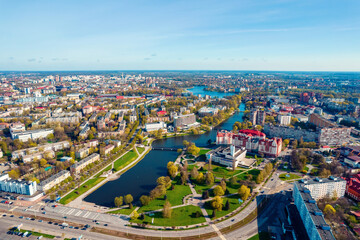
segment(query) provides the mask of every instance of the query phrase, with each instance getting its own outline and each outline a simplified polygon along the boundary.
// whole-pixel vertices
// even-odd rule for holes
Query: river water
[[[158,177],[167,175],[167,170],[166,166],[169,161],[175,161],[178,155],[176,151],[171,151],[151,150],[144,158],[132,168],[120,176],[119,179],[105,183],[105,184],[85,198],[84,201],[91,202],[101,206],[114,207],[114,198],[118,196],[123,196],[127,194],[131,194],[136,202],[139,199],[141,195],[148,195],[151,190],[156,187],[156,181]],[[179,148],[183,147],[183,141],[186,140],[190,142],[194,142],[197,146],[206,146],[209,139],[215,142],[217,130],[222,129],[231,130],[233,125],[237,121],[242,121],[243,112],[245,109],[245,105],[241,104],[238,112],[237,112],[227,120],[212,130],[202,135],[190,135],[153,141],[153,147],[168,147]],[[228,96],[223,93],[210,92],[201,90],[204,87],[196,87],[188,91],[194,91],[195,94],[209,95],[217,97]]]

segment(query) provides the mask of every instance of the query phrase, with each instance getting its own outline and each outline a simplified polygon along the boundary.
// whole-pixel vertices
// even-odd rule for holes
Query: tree
[[[178,168],[177,167],[174,163],[175,162],[170,161],[169,163],[168,161],[167,167],[169,175],[173,178],[177,175]]]
[[[206,184],[208,185],[212,185],[214,182],[214,177],[212,173],[211,172],[207,172],[206,177]]]
[[[256,183],[259,184],[264,180],[264,175],[262,170],[258,175],[256,179]]]
[[[324,178],[328,178],[331,174],[330,170],[323,168],[325,169],[322,169],[319,175],[320,177]]]
[[[222,187],[219,185],[215,187],[213,191],[214,191],[214,195],[217,196],[223,196],[224,195],[224,191]]]
[[[329,204],[326,204],[325,208],[324,209],[324,213],[327,215],[334,215],[336,212],[337,211],[333,208],[334,207]]]
[[[8,172],[9,177],[13,179],[17,179],[21,176],[20,175],[19,169],[12,169],[12,170]]]
[[[203,173],[200,172],[197,177],[196,180],[198,184],[202,184],[204,181],[204,177]]]
[[[177,153],[180,154],[181,154],[183,150],[180,148],[178,150],[177,148]]]
[[[227,211],[230,209],[230,205],[229,200],[227,200],[225,205],[224,210]]]
[[[209,198],[209,194],[208,190],[204,190],[202,193],[202,198],[204,199],[208,199]]]
[[[237,178],[238,177],[234,176],[230,178],[230,184],[233,188],[237,183]]]
[[[133,220],[137,219],[139,216],[138,212],[135,210],[132,212],[131,219]]]
[[[186,170],[182,170],[181,173],[181,182],[183,186],[187,181],[188,179],[188,172]]]
[[[118,207],[122,206],[123,204],[123,197],[121,196],[119,197],[115,197],[114,202],[115,206]]]
[[[163,208],[163,217],[166,218],[171,218],[172,211],[170,202],[168,201],[166,201]]]
[[[125,196],[124,199],[125,203],[128,204],[130,209],[132,209],[133,205],[132,207],[133,198],[131,194],[129,194]]]
[[[47,161],[46,160],[42,158],[40,161],[40,166],[43,167],[47,164]]]
[[[227,187],[225,179],[222,179],[220,183],[220,185],[222,188],[225,193]]]
[[[246,187],[248,186],[242,185],[238,190],[239,197],[244,201],[250,196],[250,188]]]
[[[162,185],[166,188],[164,189],[169,189],[171,186],[171,180],[169,176],[164,177],[163,175],[161,178],[160,176],[157,180],[157,184],[160,185]]]
[[[223,199],[219,196],[215,196],[212,201],[211,204],[211,205],[215,211],[216,210],[221,211],[223,206]]]
[[[141,205],[144,206],[148,205],[150,203],[150,199],[149,196],[145,195],[142,195],[140,198]]]
[[[192,169],[190,175],[191,173],[191,178],[194,179],[196,179],[198,177],[199,173],[196,167],[192,167],[194,168]]]

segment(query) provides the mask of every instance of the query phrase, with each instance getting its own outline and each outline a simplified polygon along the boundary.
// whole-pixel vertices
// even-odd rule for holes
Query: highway
[[[44,232],[53,231],[55,235],[60,236],[64,233],[73,235],[71,237],[82,234],[88,239],[107,239],[108,236],[101,234],[102,238],[99,238],[99,234],[93,233],[88,230],[72,229],[66,228],[66,230],[60,229],[60,227],[46,222],[39,223],[37,220],[34,221],[17,218],[21,215],[30,214],[59,220],[59,222],[70,222],[84,225],[97,226],[104,228],[141,235],[164,237],[186,237],[215,231],[212,226],[208,226],[200,228],[174,232],[170,231],[157,231],[146,229],[137,229],[126,226],[128,222],[127,216],[110,215],[103,213],[59,205],[53,208],[54,203],[40,203],[30,208],[21,206],[17,207],[0,204],[0,209],[11,210],[16,213],[17,217],[11,218],[7,216],[0,219],[0,222],[3,227],[2,221],[6,226],[10,227],[15,224],[23,223],[25,229],[28,225],[30,229],[41,230]],[[221,222],[215,223],[216,227],[221,230],[223,228],[232,225],[238,221],[245,218],[249,214],[257,208],[257,204],[268,194],[270,197],[269,205],[260,216],[267,216],[259,219],[259,223],[257,219],[246,225],[224,236],[227,239],[246,239],[257,233],[260,227],[266,223],[269,217],[277,212],[276,204],[284,200],[281,194],[273,194],[284,190],[288,190],[292,185],[282,182],[277,176],[276,171],[271,179],[264,185],[256,199],[249,204],[244,210],[233,217]],[[98,221],[99,225],[95,224],[94,220]],[[114,237],[109,237],[109,239],[114,239]],[[45,210],[46,214],[42,214]]]

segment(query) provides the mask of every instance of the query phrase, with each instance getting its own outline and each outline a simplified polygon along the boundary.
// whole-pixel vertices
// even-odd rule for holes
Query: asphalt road
[[[60,205],[57,207],[52,207],[55,203],[50,203],[46,205],[38,204],[29,209],[26,207],[16,207],[3,204],[0,204],[0,208],[8,210],[11,209],[18,214],[30,214],[56,219],[60,221],[71,222],[96,226],[93,221],[96,220],[100,223],[99,226],[105,228],[131,233],[142,235],[164,237],[183,237],[195,235],[202,233],[212,232],[215,230],[210,226],[204,227],[197,229],[192,229],[184,231],[157,231],[145,229],[137,229],[125,226],[128,222],[126,216],[111,215],[82,209],[68,207]],[[273,176],[263,187],[258,197],[247,206],[243,211],[231,218],[215,224],[217,228],[221,229],[231,225],[240,220],[245,218],[249,214],[256,209],[258,204],[266,195],[270,195],[270,205],[262,212],[261,217],[243,227],[236,230],[225,236],[226,239],[246,239],[256,234],[261,226],[266,225],[267,221],[277,212],[277,204],[280,202],[281,194],[273,194],[282,190],[287,190],[292,186],[287,183],[282,182],[277,176],[275,172]],[[6,230],[12,226],[24,223],[24,228],[35,229],[35,231],[41,230],[44,232],[52,231],[59,237],[63,233],[72,235],[68,237],[76,237],[82,234],[88,239],[115,239],[106,235],[101,235],[87,231],[67,228],[64,230],[57,226],[44,222],[40,223],[36,220],[34,221],[23,219],[17,217],[11,218],[7,216],[0,219],[0,226],[6,226]],[[1,239],[12,239],[10,238],[0,238]],[[41,213],[46,210],[46,214]],[[105,227],[104,224],[109,224]]]

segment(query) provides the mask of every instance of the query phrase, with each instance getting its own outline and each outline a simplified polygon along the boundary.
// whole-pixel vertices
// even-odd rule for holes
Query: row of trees
[[[266,179],[269,175],[273,169],[273,164],[271,163],[267,163],[264,168],[265,169],[261,170],[256,179],[256,183],[259,184],[265,180],[263,179]]]

